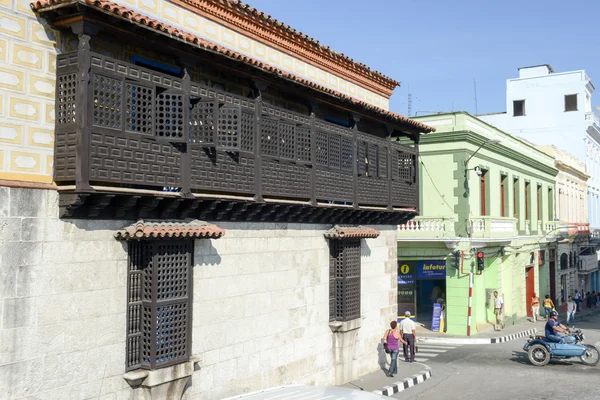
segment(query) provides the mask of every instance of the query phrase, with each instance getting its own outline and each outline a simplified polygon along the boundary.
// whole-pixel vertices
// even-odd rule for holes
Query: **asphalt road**
[[[431,367],[433,375],[431,379],[394,396],[403,399],[442,399],[447,400],[484,399],[488,400],[501,399],[550,399],[575,398],[579,400],[600,399],[600,366],[592,367],[583,365],[578,358],[567,361],[553,361],[545,367],[536,367],[530,364],[525,353],[522,349],[526,338],[499,344],[477,345],[463,345],[449,350],[425,361]],[[600,312],[581,318],[576,326],[584,331],[586,343],[600,347]]]

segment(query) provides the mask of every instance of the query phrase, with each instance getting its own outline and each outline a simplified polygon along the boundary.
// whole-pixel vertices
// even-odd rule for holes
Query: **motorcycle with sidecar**
[[[597,365],[600,360],[600,353],[596,347],[588,344],[584,344],[584,335],[579,329],[569,333],[565,338],[568,343],[562,344],[547,341],[545,337],[538,335],[532,335],[525,343],[523,350],[527,352],[529,361],[536,366],[544,366],[548,364],[551,359],[565,359],[578,357],[586,365]]]

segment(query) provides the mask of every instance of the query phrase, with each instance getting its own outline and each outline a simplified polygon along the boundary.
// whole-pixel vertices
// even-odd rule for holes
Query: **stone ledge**
[[[361,328],[362,318],[359,317],[355,319],[343,322],[339,321],[335,321],[329,322],[329,327],[333,333],[343,333]]]

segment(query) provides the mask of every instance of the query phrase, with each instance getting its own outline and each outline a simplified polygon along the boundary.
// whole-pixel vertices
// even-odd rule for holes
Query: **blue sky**
[[[371,0],[246,0],[250,5],[331,47],[401,82],[402,86],[393,92],[391,110],[407,115],[407,96],[409,88],[413,99],[413,115],[418,111],[460,111],[475,112],[474,87],[473,80],[477,85],[477,111],[481,113],[505,111],[505,95],[506,79],[516,77],[518,67],[549,63],[556,72],[585,69],[599,91],[593,97],[593,106],[600,105],[600,30],[600,0]]]

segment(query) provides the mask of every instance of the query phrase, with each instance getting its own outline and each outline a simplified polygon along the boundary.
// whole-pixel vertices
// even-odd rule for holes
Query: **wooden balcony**
[[[181,78],[157,72],[102,55],[81,51],[59,55],[57,67],[55,162],[54,178],[59,186],[61,215],[65,217],[88,218],[179,218],[196,217],[209,220],[275,221],[329,223],[404,223],[416,215],[418,206],[417,146],[406,146],[393,141],[393,130],[379,136],[362,132],[358,117],[351,128],[317,119],[314,113],[303,115],[264,103],[260,98],[247,98],[205,86],[190,80],[188,73]]]

